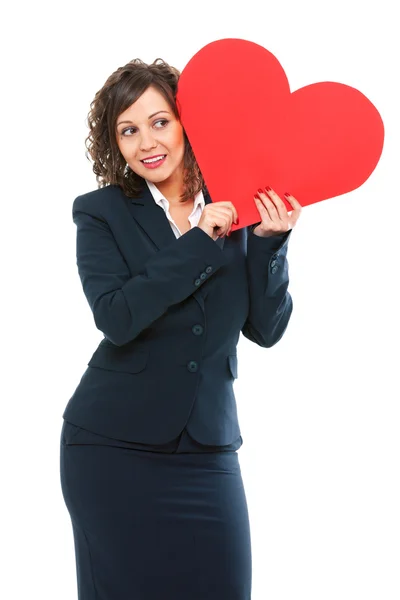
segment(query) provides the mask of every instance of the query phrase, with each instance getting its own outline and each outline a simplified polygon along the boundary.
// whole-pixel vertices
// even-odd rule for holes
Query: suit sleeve
[[[77,227],[76,252],[78,271],[84,292],[93,314],[96,326],[114,345],[121,346],[133,340],[146,328],[165,313],[169,307],[184,300],[192,294],[222,266],[227,262],[223,252],[210,236],[198,227],[194,227],[166,247],[160,250],[144,263],[141,272],[132,277],[127,264],[118,247],[109,225],[92,210],[88,210],[79,200],[79,195],[73,203],[73,220]]]
[[[293,308],[292,298],[288,291],[289,279],[287,256],[288,243],[292,230],[284,234],[263,238],[253,233],[254,226],[250,226],[248,230],[246,263],[249,287],[249,311],[247,319],[241,331],[246,338],[264,348],[272,347],[281,339],[287,327]]]

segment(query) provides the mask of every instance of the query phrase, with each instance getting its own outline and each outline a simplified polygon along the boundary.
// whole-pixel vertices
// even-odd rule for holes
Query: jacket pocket
[[[234,379],[238,377],[238,364],[237,355],[228,355],[228,360],[230,371]]]
[[[63,423],[61,435],[61,441],[62,445],[67,446],[65,445],[70,445],[72,441],[75,437],[81,430],[81,428],[65,420],[64,419]]]
[[[120,347],[112,347],[105,345],[103,345],[98,347],[89,361],[88,366],[114,371],[133,373],[138,373],[144,370],[147,364],[149,351],[142,349],[126,352],[126,350]]]

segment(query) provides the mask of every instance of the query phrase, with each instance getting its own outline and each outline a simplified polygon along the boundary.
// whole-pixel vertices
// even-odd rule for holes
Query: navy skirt
[[[98,435],[64,421],[61,434],[60,467],[62,493],[71,518],[74,539],[79,600],[251,600],[252,568],[250,530],[246,498],[236,450],[223,447],[223,451],[204,450],[184,432],[173,442],[157,447],[120,441]]]

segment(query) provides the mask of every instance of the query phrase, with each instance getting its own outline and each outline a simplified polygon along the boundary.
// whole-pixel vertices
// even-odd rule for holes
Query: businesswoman
[[[251,548],[249,519],[237,451],[242,444],[233,385],[238,375],[237,345],[240,333],[264,349],[277,343],[286,330],[292,310],[286,253],[289,238],[302,208],[292,195],[287,197],[294,209],[288,213],[282,200],[271,188],[255,190],[260,222],[229,233],[239,215],[230,200],[212,203],[174,104],[180,72],[159,59],[148,66],[137,58],[113,73],[94,97],[88,118],[90,132],[86,141],[99,188],[74,199],[72,213],[77,229],[77,263],[80,279],[97,328],[104,334],[64,411],[60,451],[61,490],[71,518],[74,538],[79,600],[251,600]]]

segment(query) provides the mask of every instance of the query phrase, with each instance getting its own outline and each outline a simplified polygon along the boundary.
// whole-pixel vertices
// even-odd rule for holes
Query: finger
[[[268,185],[265,189],[266,192],[271,201],[274,202],[276,208],[279,215],[280,219],[285,220],[286,220],[287,216],[287,211],[286,207],[284,203],[277,193],[269,186]]]
[[[229,203],[227,202],[227,206],[221,206],[219,205],[223,203],[215,203],[220,206],[218,206],[206,205],[209,206],[208,213],[215,223],[214,227],[219,227],[218,232],[226,232],[231,225],[232,221],[232,210]]]
[[[291,203],[293,207],[293,211],[291,211],[290,218],[291,222],[295,225],[299,217],[302,210],[302,206],[301,205],[295,197],[288,193],[283,194],[287,200]]]
[[[229,214],[234,222],[237,223],[238,219],[238,214],[236,209],[232,202],[228,201],[219,201],[212,204],[220,206],[221,205],[224,205],[220,207],[225,209],[225,205],[229,211],[229,213],[227,210],[226,214]]]
[[[283,205],[284,209],[279,208],[279,210],[271,198],[264,193],[259,189],[258,193],[264,204],[267,210],[271,220],[271,224],[276,231],[283,229],[286,231],[288,224],[288,217],[286,208],[281,200],[277,194],[278,201]]]
[[[300,213],[294,214],[293,215],[294,211],[293,210],[291,217],[290,216],[291,227],[293,228],[297,222],[300,215]]]
[[[300,212],[302,208],[301,204],[298,201],[295,197],[290,194],[286,192],[284,194],[285,198],[289,201],[294,208],[294,210]]]
[[[271,222],[272,220],[270,214],[267,209],[265,205],[262,201],[258,196],[254,196],[255,201],[261,217],[262,221],[267,222]]]
[[[270,219],[273,220],[280,219],[279,213],[278,213],[275,205],[272,201],[267,195],[267,194],[260,189],[258,191],[258,195],[263,205],[267,211]]]
[[[265,187],[265,191],[270,200],[275,203],[275,205],[279,214],[281,218],[283,218],[287,215],[287,210],[285,204],[279,195],[278,195],[269,185]]]
[[[232,215],[233,219],[232,219],[235,224],[237,224],[238,220],[238,214],[235,206],[231,203],[230,203],[232,210],[233,208]]]
[[[227,202],[227,206],[226,210],[225,207],[220,207],[224,209],[224,213],[227,217],[228,221],[224,228],[223,229],[225,233],[224,232],[224,236],[231,228],[233,223],[237,224],[238,220],[237,212],[235,207],[234,206],[231,202]]]
[[[218,214],[224,213],[223,214],[225,215],[230,219],[234,221],[237,220],[237,212],[235,208],[233,206],[231,202],[221,203],[223,202],[219,203],[216,203],[216,207]],[[220,206],[220,204],[225,204],[224,206]]]
[[[275,208],[275,214],[272,218],[267,209],[260,199],[256,196],[254,196],[262,221],[263,225],[270,231],[275,234],[279,233],[283,233],[287,231],[291,228],[289,222],[288,216],[286,212],[286,214],[284,219],[277,218],[277,213]],[[272,202],[270,199],[268,207],[272,205]]]
[[[280,220],[286,225],[288,220],[288,215],[286,207],[283,201],[278,195],[272,188],[268,186],[265,189],[269,202],[268,206],[273,205],[276,211],[276,213]]]

